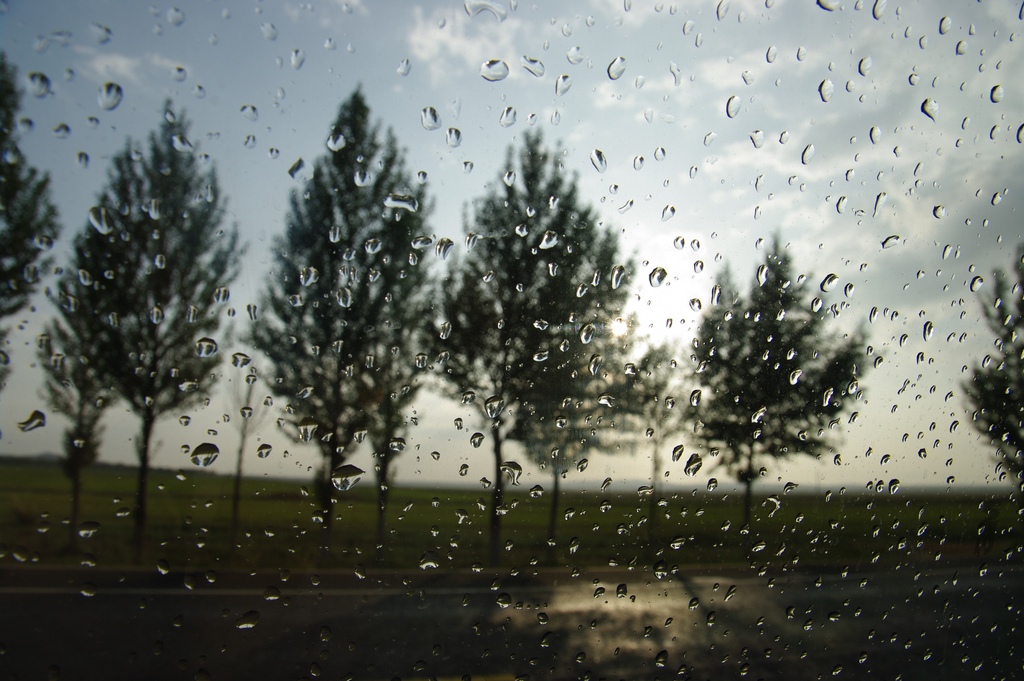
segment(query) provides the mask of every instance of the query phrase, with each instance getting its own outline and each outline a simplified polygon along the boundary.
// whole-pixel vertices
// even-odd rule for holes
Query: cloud
[[[87,45],[76,45],[72,48],[79,53],[81,59],[79,69],[84,77],[98,84],[114,81],[123,87],[141,88],[150,91],[155,91],[154,84],[167,82],[168,75],[174,68],[181,67],[191,74],[193,70],[189,64],[175,60],[158,53],[147,52],[140,56],[134,56],[118,53],[102,51]]]

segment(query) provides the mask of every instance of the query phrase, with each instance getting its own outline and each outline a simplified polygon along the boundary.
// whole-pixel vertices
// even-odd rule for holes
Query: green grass
[[[597,490],[563,492],[554,548],[548,546],[549,495],[534,498],[516,486],[506,491],[507,514],[503,517],[502,540],[509,542],[503,556],[504,565],[613,565],[716,566],[734,564],[772,567],[921,565],[959,556],[997,562],[1014,550],[1020,529],[1007,494],[967,494],[851,493],[778,495],[781,506],[756,495],[752,527],[742,528],[742,497],[700,491],[666,495],[652,529],[648,498]],[[165,560],[171,569],[229,568],[373,567],[416,568],[428,551],[442,566],[467,567],[486,563],[490,490],[395,488],[391,491],[383,562],[376,561],[376,494],[369,476],[354,489],[338,495],[329,556],[321,552],[322,525],[314,521],[316,507],[301,481],[249,478],[243,480],[239,542],[230,546],[231,477],[153,470],[150,479],[148,538],[142,562],[146,567]],[[73,564],[87,554],[102,566],[130,565],[135,557],[130,546],[135,470],[95,466],[84,472],[81,520],[100,523],[95,535],[80,540],[78,551],[69,551],[70,484],[56,466],[21,463],[0,465],[0,561],[35,561],[46,564]]]

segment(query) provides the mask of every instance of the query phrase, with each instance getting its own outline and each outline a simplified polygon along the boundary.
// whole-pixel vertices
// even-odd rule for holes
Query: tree
[[[315,479],[324,530],[324,549],[328,549],[335,493],[362,472],[346,462],[350,452],[345,448],[372,425],[385,441],[395,437],[395,421],[383,425],[370,419],[384,406],[396,407],[389,396],[413,390],[411,375],[426,368],[414,365],[430,287],[426,263],[420,263],[421,251],[432,246],[440,256],[447,253],[446,244],[426,234],[429,210],[424,183],[413,184],[405,168],[404,156],[392,132],[381,133],[380,124],[371,121],[369,107],[358,89],[340,107],[327,143],[330,152],[314,162],[311,179],[291,195],[285,233],[275,241],[275,264],[263,302],[264,314],[252,332],[254,344],[268,359],[274,375],[273,389],[291,399],[291,423],[301,440],[318,443],[324,463]]]
[[[974,365],[970,380],[964,386],[969,404],[973,410],[972,421],[976,428],[995,443],[999,466],[1014,479],[1019,516],[1024,518],[1024,243],[1018,249],[1013,273],[1009,274],[998,268],[993,274],[992,294],[986,297],[984,311],[987,324],[995,336],[995,352]]]
[[[72,330],[57,321],[52,321],[44,335],[45,343],[40,344],[38,354],[45,377],[43,397],[51,408],[69,418],[71,422],[64,435],[64,456],[61,461],[62,469],[71,482],[71,514],[69,528],[69,549],[77,550],[81,497],[81,480],[83,469],[97,460],[103,430],[99,422],[106,408],[110,405],[109,394],[96,367],[90,360],[91,348],[83,344],[83,336],[78,329]],[[60,308],[68,322],[76,323],[82,318]]]
[[[42,254],[50,249],[60,230],[56,208],[51,200],[48,174],[39,172],[26,162],[18,146],[15,117],[20,108],[20,93],[16,85],[16,69],[8,62],[5,53],[0,52],[0,245],[0,319],[13,315],[23,308],[36,289],[40,278],[39,271],[49,265],[50,259]],[[9,367],[9,358],[4,350],[0,348],[0,389],[5,385]],[[0,346],[5,342],[7,331],[0,327]]]
[[[621,313],[627,294],[620,286],[625,268],[617,264],[618,242],[616,235],[601,225],[595,212],[580,201],[576,185],[553,155],[545,149],[539,134],[527,134],[517,160],[509,148],[505,179],[474,204],[472,221],[466,225],[468,251],[445,286],[446,315],[444,330],[448,358],[443,371],[451,393],[464,402],[476,405],[489,427],[495,469],[489,513],[489,559],[497,564],[500,548],[500,518],[507,510],[502,500],[506,474],[517,484],[517,463],[505,461],[504,440],[524,438],[523,418],[528,418],[530,402],[554,397],[541,384],[557,385],[559,377],[586,372],[592,356],[603,354],[603,332]],[[550,419],[550,403],[539,412]],[[538,389],[548,392],[548,397],[538,398]]]
[[[864,341],[860,334],[828,333],[820,300],[808,301],[806,277],[794,278],[790,256],[775,238],[746,298],[736,292],[727,273],[719,279],[713,298],[721,297],[721,304],[712,306],[703,316],[696,339],[697,373],[703,388],[692,400],[699,403],[695,434],[714,454],[719,453],[722,465],[745,486],[744,524],[749,524],[752,501],[751,488],[766,461],[799,454],[818,455],[829,446],[830,422],[860,399],[858,352]]]
[[[653,538],[657,524],[658,506],[663,501],[660,495],[659,482],[663,472],[663,447],[670,437],[682,430],[685,424],[685,397],[678,392],[683,388],[678,382],[679,368],[671,345],[664,343],[650,346],[639,360],[631,369],[629,387],[627,394],[627,408],[630,419],[651,443],[651,487],[649,499],[648,528],[649,538]],[[680,444],[673,448],[673,461],[679,458],[683,450]]]
[[[224,203],[213,168],[206,169],[188,138],[190,125],[183,113],[174,114],[168,101],[160,128],[149,135],[145,153],[128,140],[124,149],[113,157],[106,185],[90,212],[89,223],[75,238],[70,267],[60,280],[58,296],[68,325],[81,347],[90,348],[90,358],[102,382],[123,399],[141,420],[136,446],[139,463],[134,508],[134,548],[141,558],[146,528],[148,476],[154,427],[163,414],[195,404],[208,394],[216,377],[210,372],[218,362],[215,335],[221,323],[216,310],[229,299],[228,285],[236,278],[241,254],[237,228],[223,229]]]

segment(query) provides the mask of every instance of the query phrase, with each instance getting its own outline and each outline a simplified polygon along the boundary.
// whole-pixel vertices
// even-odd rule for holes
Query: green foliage
[[[538,437],[537,429],[557,444],[560,439],[549,426],[561,415],[567,417],[579,400],[597,419],[605,408],[593,403],[613,368],[592,373],[589,366],[595,355],[604,356],[612,368],[615,341],[608,328],[622,313],[627,291],[611,283],[619,255],[617,236],[600,224],[593,209],[581,203],[575,182],[543,144],[539,134],[527,134],[517,159],[508,151],[506,180],[475,203],[467,228],[468,251],[445,288],[447,361],[443,367],[451,395],[476,405],[489,423],[496,468],[492,501],[492,560],[496,560],[502,496],[502,443],[505,438],[528,440]]]
[[[431,289],[427,263],[419,261],[433,250],[419,250],[431,243],[426,222],[430,209],[423,183],[413,184],[393,133],[382,134],[378,123],[371,122],[369,107],[358,89],[341,105],[328,144],[334,151],[316,160],[310,180],[291,194],[285,234],[275,241],[275,264],[263,303],[263,313],[253,329],[253,342],[270,361],[278,394],[291,399],[292,426],[314,423],[325,466],[317,477],[318,492],[328,519],[332,495],[330,474],[346,457],[345,448],[355,437],[370,433],[378,453],[395,454],[386,444],[404,428],[403,410],[415,396],[426,362],[416,356],[427,351],[422,332]]]
[[[863,342],[860,334],[829,334],[820,302],[809,301],[806,278],[794,279],[790,257],[775,239],[769,249],[748,295],[743,298],[734,288],[727,273],[719,280],[720,302],[704,314],[696,340],[697,373],[702,386],[696,434],[710,450],[717,450],[719,462],[740,481],[748,486],[762,474],[760,467],[769,461],[797,454],[818,455],[828,447],[830,431],[841,413],[849,411],[860,396],[858,354]]]
[[[137,443],[140,466],[135,509],[137,543],[144,534],[146,485],[153,425],[162,414],[197,403],[210,393],[217,356],[197,352],[197,341],[215,335],[221,321],[216,312],[229,296],[228,285],[236,278],[241,254],[237,229],[223,230],[224,207],[214,171],[188,142],[189,124],[184,115],[174,113],[168,101],[160,128],[150,134],[145,152],[129,140],[124,149],[112,158],[107,183],[90,212],[89,222],[75,238],[70,266],[60,280],[56,296],[67,332],[54,328],[54,335],[73,339],[74,348],[89,349],[88,357],[101,382],[126,401],[143,422]]]
[[[985,297],[986,304],[984,309],[986,321],[995,338],[996,352],[975,364],[970,380],[964,385],[969,403],[973,410],[972,421],[978,431],[991,438],[996,445],[1000,468],[1013,479],[1017,492],[1017,505],[1024,510],[1024,244],[1018,247],[1016,264],[1011,274],[998,269],[993,273],[992,294]]]
[[[16,131],[16,115],[20,108],[20,94],[16,85],[16,69],[8,63],[5,53],[0,52],[0,319],[14,314],[24,307],[37,287],[40,277],[39,272],[50,263],[50,258],[43,255],[52,245],[60,230],[56,208],[51,199],[48,174],[40,172],[27,163],[18,146]],[[5,384],[9,360],[5,352],[0,348],[0,388]],[[6,338],[6,331],[0,328],[0,344]]]

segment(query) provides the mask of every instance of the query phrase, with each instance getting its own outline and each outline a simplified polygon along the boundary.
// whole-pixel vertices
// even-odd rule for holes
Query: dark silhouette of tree
[[[745,488],[744,524],[749,524],[752,501],[751,488],[767,461],[799,454],[818,455],[829,446],[830,423],[862,396],[857,381],[863,368],[856,362],[863,340],[860,334],[829,334],[820,302],[809,301],[807,279],[794,277],[790,257],[775,238],[746,297],[737,294],[727,273],[718,280],[721,301],[705,312],[696,338],[697,377],[701,384],[695,434]]]
[[[500,520],[507,509],[502,499],[506,475],[516,483],[518,462],[506,462],[503,447],[505,439],[521,439],[527,431],[520,420],[529,416],[531,402],[541,418],[552,418],[551,398],[559,403],[571,394],[555,395],[557,382],[573,372],[588,372],[592,355],[604,353],[602,332],[620,314],[627,292],[619,286],[624,272],[617,268],[618,239],[600,224],[594,211],[581,203],[575,182],[546,148],[539,134],[527,134],[517,159],[509,148],[507,163],[509,171],[488,195],[476,201],[467,229],[467,253],[444,288],[447,316],[443,332],[449,357],[443,368],[451,393],[466,404],[475,404],[488,424],[495,468],[489,516],[489,560],[497,564],[501,545]],[[551,381],[551,391],[541,384]]]
[[[61,461],[62,469],[71,482],[71,514],[69,528],[69,548],[77,551],[80,512],[82,472],[98,458],[103,428],[98,423],[110,403],[109,394],[96,367],[90,360],[94,349],[83,344],[83,336],[57,321],[52,321],[44,335],[46,342],[39,345],[38,355],[45,378],[42,395],[51,408],[69,418],[71,422],[64,435],[64,455]],[[61,308],[67,322],[74,324],[82,319]]]
[[[347,486],[352,474],[362,473],[346,462],[350,452],[345,448],[357,437],[362,441],[371,424],[386,442],[397,436],[393,419],[385,427],[374,419],[383,408],[397,407],[390,395],[415,390],[410,376],[421,369],[414,364],[422,326],[428,322],[425,293],[430,289],[427,263],[419,261],[432,251],[446,254],[445,242],[434,243],[425,223],[430,210],[424,184],[412,182],[393,132],[381,133],[380,125],[371,121],[369,107],[359,89],[341,104],[327,143],[330,152],[314,162],[311,178],[291,194],[285,234],[276,240],[275,263],[263,304],[264,313],[253,329],[253,343],[269,360],[274,376],[273,389],[290,400],[291,423],[301,440],[318,443],[324,462],[314,481],[324,526],[323,547],[328,550],[336,488]]]
[[[653,538],[659,517],[658,506],[664,503],[659,484],[664,472],[663,454],[667,442],[685,427],[689,395],[682,395],[683,386],[680,381],[683,370],[678,364],[673,346],[666,344],[657,344],[649,347],[639,360],[631,367],[629,375],[629,387],[626,395],[625,408],[630,417],[628,423],[650,443],[652,469],[648,517],[648,537]],[[674,462],[683,454],[683,446],[679,444],[673,447],[672,456]]]
[[[20,93],[16,85],[16,69],[8,62],[5,54],[0,51],[0,320],[16,313],[24,307],[37,287],[41,272],[51,261],[46,255],[60,231],[56,207],[51,200],[48,174],[41,173],[27,163],[18,146],[15,120],[20,107]],[[0,347],[0,390],[5,385],[9,369],[9,358],[6,352]],[[5,343],[7,330],[0,327],[0,346]]]
[[[1000,476],[1007,475],[1013,478],[1019,518],[1024,518],[1024,244],[1018,246],[1017,259],[1010,274],[998,268],[993,274],[992,294],[984,297],[985,303],[984,311],[987,324],[995,336],[995,352],[985,357],[973,367],[971,378],[965,385],[968,402],[973,410],[972,421],[977,430],[992,439],[996,446]]]
[[[215,378],[211,371],[218,361],[215,335],[221,323],[216,311],[229,299],[228,285],[236,278],[241,252],[236,228],[223,229],[224,207],[214,169],[201,160],[188,138],[190,126],[183,113],[174,113],[168,101],[159,129],[150,134],[144,151],[129,140],[124,149],[112,158],[107,183],[90,212],[89,222],[75,238],[70,266],[59,282],[57,294],[65,321],[89,356],[103,384],[108,385],[141,419],[136,445],[139,464],[134,509],[134,548],[141,558],[146,530],[148,476],[154,427],[163,414],[193,405],[208,395]]]

